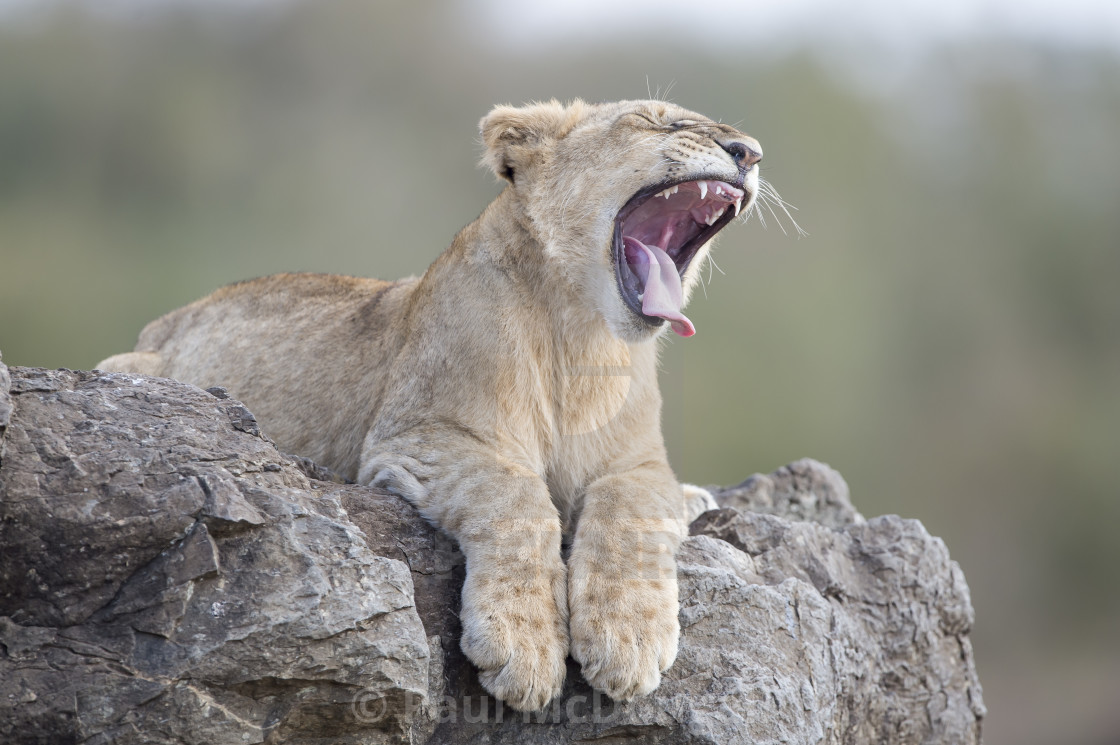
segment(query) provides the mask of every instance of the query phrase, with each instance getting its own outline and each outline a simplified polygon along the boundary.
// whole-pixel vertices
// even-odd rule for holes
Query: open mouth
[[[682,278],[699,249],[739,213],[746,199],[746,192],[726,182],[715,180],[696,180],[651,187],[636,194],[622,209],[616,218],[613,251],[619,288],[624,301],[630,309],[652,326],[668,321],[675,333],[686,338],[696,333],[693,324],[681,311],[683,301]]]

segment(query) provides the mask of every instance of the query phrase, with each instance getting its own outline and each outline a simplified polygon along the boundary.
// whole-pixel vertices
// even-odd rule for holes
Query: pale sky
[[[994,34],[1062,43],[1103,46],[1120,50],[1120,0],[767,0],[728,0],[715,4],[699,4],[678,0],[461,0],[453,5],[463,20],[489,30],[488,39],[517,49],[581,38],[612,37],[631,32],[638,39],[648,33],[652,45],[677,32],[693,39],[711,39],[714,44],[730,44],[779,46],[812,40],[825,43],[870,40],[889,46],[905,46],[930,41],[967,38]],[[171,4],[240,7],[266,7],[291,0],[83,0],[86,7],[125,12]],[[45,7],[55,0],[0,0],[0,13]]]
[[[999,34],[1067,43],[1101,45],[1120,49],[1120,0],[842,0],[737,0],[714,4],[685,3],[680,0],[565,0],[561,2],[529,2],[525,0],[486,0],[469,4],[481,10],[490,23],[504,24],[507,32],[502,38],[519,40],[524,46],[577,36],[616,35],[623,29],[630,29],[638,39],[643,32],[655,33],[658,41],[676,30],[694,38],[707,36],[720,45],[737,42],[747,46],[762,38],[772,45],[782,39],[836,41],[871,39],[888,45]]]

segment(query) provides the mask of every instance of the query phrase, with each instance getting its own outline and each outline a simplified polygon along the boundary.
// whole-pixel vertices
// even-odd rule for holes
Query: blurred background
[[[861,511],[917,517],[945,541],[967,575],[977,613],[974,641],[989,714],[984,735],[989,745],[1120,744],[1120,31],[1120,3],[1001,0],[899,2],[792,0],[767,8],[744,2],[717,10],[666,2],[412,2],[197,0],[0,0],[0,349],[8,365],[84,368],[131,347],[145,322],[234,280],[294,269],[391,277],[421,272],[501,188],[478,163],[477,122],[493,104],[579,96],[593,101],[658,95],[750,131],[765,147],[763,174],[794,205],[805,239],[784,216],[728,229],[715,254],[719,269],[688,311],[700,333],[667,343],[662,376],[671,460],[683,480],[728,484],[808,455],[843,472]]]

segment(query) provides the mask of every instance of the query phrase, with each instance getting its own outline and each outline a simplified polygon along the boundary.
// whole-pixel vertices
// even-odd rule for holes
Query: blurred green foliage
[[[946,541],[968,576],[979,618],[974,636],[991,716],[989,743],[1115,742],[1120,730],[1114,695],[1120,688],[1120,478],[1120,58],[1110,53],[1026,46],[998,40],[939,48],[905,62],[801,50],[726,50],[676,36],[504,53],[452,3],[315,2],[244,11],[171,9],[114,17],[67,5],[0,23],[0,346],[7,364],[84,368],[131,346],[144,323],[227,282],[280,271],[308,270],[390,277],[420,272],[501,188],[477,166],[476,121],[495,103],[580,96],[592,100],[647,97],[647,80],[685,106],[742,126],[761,140],[767,154],[763,173],[795,206],[807,239],[786,235],[774,219],[728,230],[715,255],[720,269],[689,309],[699,335],[667,343],[662,375],[671,460],[684,480],[727,484],[809,454],[844,472],[862,511],[916,516]],[[875,65],[898,65],[890,81],[866,74]]]

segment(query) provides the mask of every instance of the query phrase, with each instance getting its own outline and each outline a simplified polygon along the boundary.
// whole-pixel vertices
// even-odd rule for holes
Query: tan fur
[[[475,222],[464,228],[421,278],[395,282],[309,274],[281,275],[233,285],[155,321],[143,330],[135,352],[107,359],[100,367],[174,377],[204,386],[222,385],[249,407],[280,448],[309,457],[351,478],[401,494],[458,540],[468,563],[462,606],[462,647],[490,691],[517,709],[539,709],[561,690],[569,650],[591,683],[619,700],[651,692],[676,655],[678,632],[675,555],[687,515],[711,504],[693,491],[688,504],[667,462],[661,434],[656,362],[658,329],[638,320],[620,299],[610,249],[616,213],[640,189],[673,178],[733,179],[740,173],[720,141],[756,142],[740,132],[664,102],[561,105],[555,101],[518,108],[499,106],[480,122],[487,165],[511,182]],[[686,297],[703,265],[705,246],[685,277]],[[561,560],[561,534],[575,530],[568,562]],[[678,131],[669,125],[681,119],[696,123]]]

